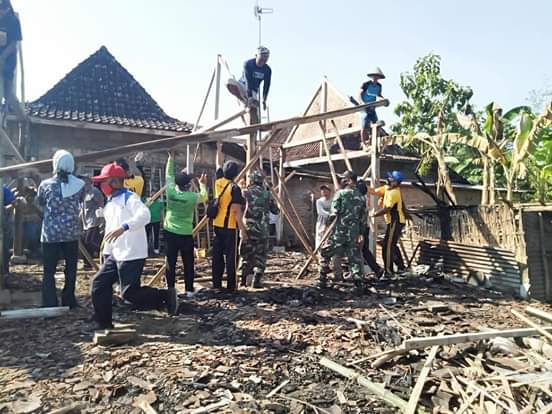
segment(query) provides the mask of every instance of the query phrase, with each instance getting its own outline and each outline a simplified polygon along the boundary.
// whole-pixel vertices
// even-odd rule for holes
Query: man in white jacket
[[[100,175],[93,178],[94,182],[99,182],[101,190],[108,198],[103,211],[103,215],[105,219],[104,256],[104,263],[93,279],[91,289],[95,317],[100,329],[107,329],[112,327],[112,285],[119,281],[123,299],[129,302],[137,309],[157,309],[167,305],[167,291],[141,285],[141,276],[148,252],[148,247],[145,229],[150,220],[150,211],[142,202],[138,196],[124,187],[124,179],[127,173],[119,166],[113,163],[103,167]]]

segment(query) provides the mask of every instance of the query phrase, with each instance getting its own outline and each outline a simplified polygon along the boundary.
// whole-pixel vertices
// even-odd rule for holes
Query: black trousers
[[[121,292],[123,299],[131,303],[137,309],[143,310],[160,308],[167,302],[167,291],[163,289],[158,289],[145,286],[141,286],[141,276],[146,259],[142,259],[127,261],[116,261],[112,256],[108,256],[92,281],[91,290],[92,301],[94,308],[96,321],[102,326],[109,326],[112,322],[112,288],[113,284],[119,281],[121,288]]]
[[[90,254],[94,258],[98,256],[100,248],[102,238],[101,237],[101,226],[97,226],[84,230],[82,239],[85,247]]]
[[[232,291],[236,289],[236,270],[237,248],[238,241],[237,230],[217,227],[214,227],[215,236],[213,242],[212,275],[213,283],[213,287],[219,289],[222,287],[222,277],[226,267],[227,279],[227,288]]]
[[[160,250],[160,222],[156,223],[150,223],[146,225],[146,231],[149,249],[150,250]]]
[[[184,269],[184,274],[185,288],[187,292],[193,292],[194,271],[194,240],[192,235],[179,235],[165,230],[166,252],[166,273],[165,273],[167,285],[170,288],[174,288],[176,280],[176,265],[179,253],[181,256]]]
[[[389,273],[393,273],[393,262],[397,265],[399,271],[406,269],[404,263],[398,244],[402,230],[404,225],[393,219],[387,226],[382,248],[382,253],[384,265],[384,270]]]
[[[58,300],[56,291],[55,276],[57,265],[60,258],[63,257],[65,261],[65,270],[64,268],[65,280],[64,287],[62,291],[62,306],[77,307],[77,302],[75,296],[75,290],[78,256],[78,240],[68,242],[42,243],[43,255],[43,271],[42,294],[42,306],[47,307],[53,307],[58,306]]]
[[[366,227],[363,232],[363,238],[364,240],[362,250],[363,257],[366,263],[374,272],[378,273],[381,271],[381,267],[377,263],[376,259],[370,250],[369,246],[370,232],[369,227]]]

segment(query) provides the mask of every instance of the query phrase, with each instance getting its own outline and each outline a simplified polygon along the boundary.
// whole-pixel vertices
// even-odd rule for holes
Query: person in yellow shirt
[[[378,196],[383,192],[383,202],[382,208],[372,213],[372,217],[384,216],[384,220],[386,224],[386,233],[383,241],[382,254],[384,265],[384,270],[387,275],[394,273],[393,263],[397,264],[398,270],[400,272],[406,269],[400,250],[398,246],[402,230],[409,216],[403,201],[400,186],[403,179],[402,175],[398,170],[387,173],[388,184],[382,192],[381,188],[371,191],[372,195],[376,191],[380,190]]]
[[[141,198],[143,194],[144,184],[144,179],[141,175],[137,175],[133,174],[127,161],[123,158],[120,158],[115,161],[116,164],[124,169],[127,176],[124,181],[124,187],[136,194]]]
[[[218,210],[213,222],[215,237],[213,241],[212,266],[212,273],[213,287],[216,289],[222,289],[222,278],[225,268],[227,275],[227,291],[233,291],[236,289],[236,266],[238,239],[237,229],[239,229],[241,240],[247,240],[247,233],[243,219],[243,206],[245,203],[240,187],[233,181],[238,174],[238,167],[236,163],[232,161],[226,161],[221,169],[222,176],[215,181],[215,197],[218,197]]]

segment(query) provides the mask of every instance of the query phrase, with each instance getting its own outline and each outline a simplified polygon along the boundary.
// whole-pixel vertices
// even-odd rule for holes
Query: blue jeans
[[[375,123],[379,120],[378,119],[375,109],[368,109],[364,112],[361,112],[360,117],[361,115],[361,119],[362,129],[366,129],[370,128],[370,123]]]

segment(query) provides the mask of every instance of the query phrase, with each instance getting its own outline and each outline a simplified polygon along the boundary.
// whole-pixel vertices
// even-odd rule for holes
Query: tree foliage
[[[441,56],[432,53],[418,59],[415,64],[413,73],[402,73],[400,82],[401,88],[407,99],[397,105],[394,111],[400,118],[399,122],[391,127],[393,132],[399,134],[407,134],[426,133],[430,135],[449,132],[459,132],[461,128],[456,119],[456,113],[465,111],[473,94],[471,88],[463,86],[452,80],[444,79],[441,73]]]

